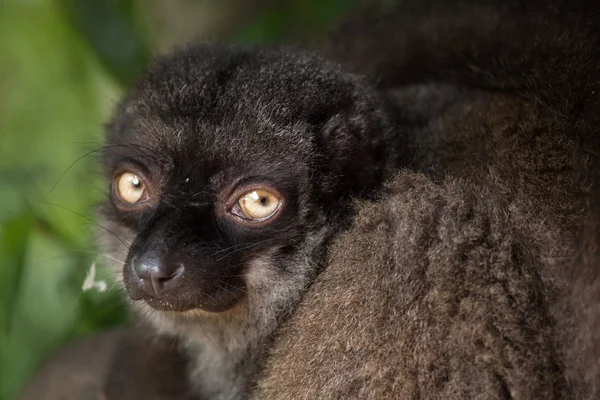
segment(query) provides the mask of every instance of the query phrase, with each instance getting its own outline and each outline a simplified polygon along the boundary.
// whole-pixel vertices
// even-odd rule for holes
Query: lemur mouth
[[[237,306],[246,296],[247,289],[243,279],[237,279],[228,283],[223,282],[210,290],[191,289],[185,287],[160,297],[151,296],[144,293],[129,293],[130,297],[135,301],[143,301],[153,309],[158,311],[175,312],[181,313],[193,310],[197,310],[210,313],[220,313],[228,311]]]
[[[174,312],[183,313],[188,311],[197,310],[209,313],[220,313],[228,311],[232,309],[240,303],[245,296],[243,295],[238,298],[233,298],[228,302],[224,302],[208,304],[182,304],[161,298],[152,298],[144,299],[143,301],[155,310],[160,311]]]

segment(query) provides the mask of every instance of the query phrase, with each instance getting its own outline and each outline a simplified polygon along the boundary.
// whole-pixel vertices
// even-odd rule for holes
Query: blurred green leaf
[[[333,23],[356,4],[359,0],[292,0],[288,1],[275,2],[260,15],[250,23],[238,29],[232,40],[236,42],[256,44],[257,43],[271,43],[280,42],[287,38],[294,39],[308,39],[322,35]]]
[[[29,237],[31,229],[31,221],[29,217],[24,215],[3,224],[0,231],[0,259],[2,263],[0,270],[0,328],[5,332],[9,332],[11,328],[11,319],[21,283]]]
[[[282,37],[288,34],[291,26],[289,15],[285,10],[277,9],[270,9],[264,12],[249,24],[239,29],[233,39],[235,42],[252,44],[261,43],[270,43],[278,41]]]
[[[2,4],[0,27],[0,165],[0,309],[0,399],[11,400],[51,351],[76,335],[124,321],[123,312],[118,299],[119,293],[81,293],[81,285],[87,269],[95,256],[89,221],[79,215],[88,216],[100,192],[97,188],[96,159],[87,156],[67,170],[80,156],[100,146],[102,125],[120,92],[115,81],[98,62],[98,58],[86,40],[82,39],[66,17],[61,0],[5,0]]]
[[[64,0],[65,9],[72,23],[87,41],[100,60],[119,82],[128,86],[145,70],[149,61],[148,47],[141,33],[141,28],[136,23],[134,1],[128,0]]]

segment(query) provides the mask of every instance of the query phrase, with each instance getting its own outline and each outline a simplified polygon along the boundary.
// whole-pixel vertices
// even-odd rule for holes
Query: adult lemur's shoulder
[[[335,244],[328,269],[319,278],[292,319],[281,329],[258,387],[257,398],[344,398],[597,398],[600,394],[600,267],[598,254],[600,210],[599,125],[600,6],[594,1],[434,1],[401,1],[399,6],[374,7],[344,25],[328,50],[353,69],[370,75],[397,104],[399,118],[412,127],[408,129],[413,156],[409,167],[428,175],[428,179],[406,173],[397,178],[389,198],[362,208],[354,228]]]
[[[544,267],[534,243],[517,229],[507,212],[506,202],[492,190],[453,177],[438,185],[422,175],[406,171],[398,175],[389,187],[389,197],[361,206],[353,227],[337,239],[330,254],[329,265],[311,288],[291,319],[282,327],[271,351],[263,376],[254,395],[255,399],[399,399],[412,398],[435,399],[533,399],[569,399],[569,390],[562,363],[554,347],[553,323],[545,311],[545,293],[541,289],[540,270]]]

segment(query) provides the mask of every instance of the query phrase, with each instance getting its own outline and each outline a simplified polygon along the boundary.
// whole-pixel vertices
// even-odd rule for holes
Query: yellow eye
[[[125,172],[117,176],[115,183],[116,183],[116,193],[119,199],[125,203],[133,205],[139,202],[145,196],[145,187],[143,182],[139,176],[130,172]]]
[[[281,206],[282,200],[276,195],[266,190],[257,189],[245,193],[238,199],[237,206],[238,210],[236,210],[238,215],[243,218],[256,221],[261,221],[269,218],[277,212]]]

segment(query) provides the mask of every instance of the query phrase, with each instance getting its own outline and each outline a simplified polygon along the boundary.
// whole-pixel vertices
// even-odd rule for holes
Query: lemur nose
[[[165,263],[153,257],[142,257],[142,258],[132,260],[132,265],[136,275],[141,279],[141,288],[147,295],[158,298],[163,296],[168,292],[174,290],[179,284],[184,272],[184,265],[180,263],[170,267]]]

